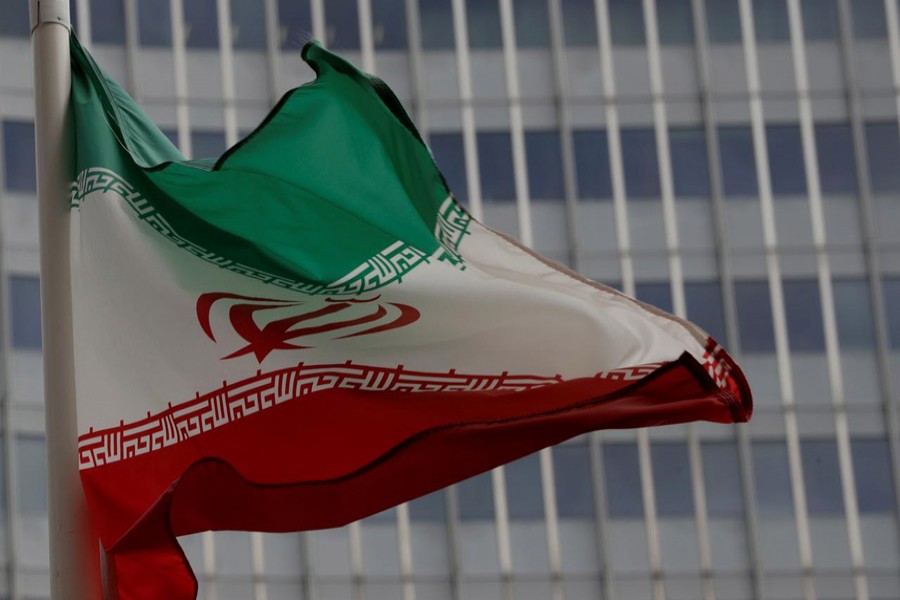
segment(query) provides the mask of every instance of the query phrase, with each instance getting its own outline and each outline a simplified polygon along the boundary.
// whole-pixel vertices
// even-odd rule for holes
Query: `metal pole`
[[[98,539],[92,530],[77,465],[77,426],[75,404],[72,315],[69,249],[70,228],[68,190],[72,175],[72,139],[69,114],[69,101],[71,82],[69,40],[69,6],[67,0],[30,0],[34,64],[37,164],[37,185],[39,209],[45,412],[48,470],[51,597],[55,600],[97,600],[101,598]]]

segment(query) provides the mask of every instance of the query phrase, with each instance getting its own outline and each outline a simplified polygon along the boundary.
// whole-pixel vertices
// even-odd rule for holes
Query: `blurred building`
[[[894,0],[73,0],[75,29],[106,70],[123,83],[188,157],[215,157],[256,126],[283,92],[313,77],[298,52],[312,36],[389,82],[423,132],[454,191],[487,225],[520,238],[543,254],[702,325],[741,360],[755,390],[756,414],[744,428],[706,425],[583,437],[340,530],[278,535],[221,532],[184,540],[206,600],[548,600],[757,600],[900,599],[897,402],[900,398],[900,26]],[[26,0],[0,0],[0,251],[2,450],[0,458],[0,598],[38,600],[49,595],[31,52]]]

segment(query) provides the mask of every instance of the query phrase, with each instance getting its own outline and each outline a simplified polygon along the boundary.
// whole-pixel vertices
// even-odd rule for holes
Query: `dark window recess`
[[[605,443],[602,450],[608,513],[611,518],[642,518],[644,514],[643,501],[637,446],[633,443]]]
[[[664,443],[654,443],[651,447],[654,485],[657,513],[662,517],[688,517],[694,515],[694,502],[691,484],[691,473],[687,445],[681,442],[666,442]]]
[[[523,48],[542,48],[548,46],[550,38],[548,5],[547,0],[517,0],[513,5],[517,46]]]
[[[799,126],[791,124],[786,125],[767,125],[766,133],[772,193],[776,195],[802,195],[806,193],[806,177]]]
[[[458,499],[460,519],[465,521],[478,520],[492,520],[494,516],[492,477],[490,471],[460,482],[456,487]]]
[[[645,29],[642,2],[631,0],[609,0],[608,4],[612,42],[615,45],[645,45]]]
[[[41,348],[41,322],[40,285],[38,277],[13,275],[9,277],[9,285],[11,329],[11,340],[13,348],[27,350],[37,350]]]
[[[744,513],[744,501],[738,452],[736,444],[732,442],[702,442],[701,449],[708,515],[712,517],[731,518],[741,518]]]
[[[738,0],[709,0],[705,1],[707,25],[707,34],[711,43],[739,43],[741,39],[741,24]]]
[[[439,490],[430,494],[415,499],[409,502],[409,515],[411,520],[416,521],[445,522],[447,517],[446,510],[446,490]]]
[[[874,349],[875,341],[871,296],[868,282],[864,279],[834,279],[832,283],[839,342],[842,348],[849,349]]]
[[[638,198],[658,198],[660,194],[659,174],[654,130],[649,128],[622,128],[621,136],[622,157],[626,191],[629,197]]]
[[[761,42],[777,42],[790,40],[789,27],[787,9],[787,3],[783,0],[753,0],[753,8],[756,39]]]
[[[883,279],[882,286],[891,347],[895,349],[900,349],[900,278],[894,277],[887,277]]]
[[[851,448],[858,507],[860,512],[864,514],[881,513],[892,513],[895,507],[894,480],[888,444],[884,438],[856,438],[851,440]]]
[[[543,519],[544,514],[542,488],[542,481],[538,454],[533,454],[506,465],[504,469],[508,510],[510,519],[527,520]]]
[[[407,26],[405,4],[405,0],[372,0],[373,35],[375,47],[381,50],[399,50],[407,48]]]
[[[854,34],[857,39],[880,39],[887,37],[885,6],[884,2],[880,0],[853,0],[850,4],[852,15]]]
[[[30,34],[29,3],[19,0],[0,0],[0,30],[0,36],[7,37],[16,37],[27,38]]]
[[[737,281],[735,285],[735,294],[741,349],[747,353],[773,352],[775,348],[774,333],[769,287],[767,281]]]
[[[527,171],[530,195],[534,199],[563,199],[565,195],[562,171],[561,149],[559,131],[526,131],[524,135],[526,151]]]
[[[34,122],[18,121],[2,121],[2,133],[4,168],[4,180],[6,189],[15,192],[36,192],[35,135]]]
[[[673,309],[672,304],[672,294],[670,284],[667,282],[637,283],[635,286],[635,294],[637,299],[644,302],[671,313]]]
[[[801,452],[808,513],[813,516],[833,516],[843,514],[844,503],[842,494],[840,468],[835,440],[801,440]]]
[[[455,43],[451,0],[419,0],[419,16],[423,49],[428,50],[448,50],[455,48]]]
[[[166,2],[159,2],[159,0],[137,0],[138,18],[138,32],[140,45],[148,47],[170,47],[172,42],[171,31],[171,21],[170,4]]]
[[[835,40],[839,35],[839,25],[836,0],[802,0],[801,4],[804,35],[806,39],[812,41]]]
[[[705,131],[700,127],[680,127],[670,129],[669,136],[673,178],[675,196],[683,198],[708,198],[710,194],[710,178]]]
[[[870,122],[865,124],[867,149],[868,158],[872,187],[875,192],[886,193],[900,191],[900,171],[897,167],[900,162],[900,137],[896,120],[883,122]]]
[[[365,518],[364,522],[369,523],[377,524],[396,523],[396,509],[393,507]]]
[[[432,133],[429,137],[429,143],[434,159],[439,170],[443,175],[455,197],[463,201],[467,200],[467,179],[465,167],[465,157],[462,133],[451,132],[453,133]]]
[[[592,469],[588,446],[584,444],[567,444],[555,447],[552,451],[554,470],[556,501],[558,514],[561,518],[592,518],[594,514],[594,499],[592,481]]]
[[[685,284],[685,295],[687,314],[688,318],[702,328],[712,337],[722,344],[728,344],[731,340],[727,340],[721,287],[718,281],[689,281]]]
[[[691,5],[691,0],[656,0],[657,20],[659,30],[658,34],[661,45],[687,45],[692,44],[694,40],[693,17]]]
[[[469,43],[471,48],[476,49],[498,48],[502,47],[502,30],[500,12],[498,0],[466,0],[466,7]]]
[[[783,517],[793,515],[793,499],[787,449],[784,441],[772,441],[770,442],[753,442],[752,448],[755,491],[758,511],[761,517]]]
[[[563,21],[565,42],[568,46],[593,46],[597,44],[596,20],[594,8],[594,0],[562,0]]]
[[[330,0],[324,3],[325,9],[326,36],[329,47],[338,50],[354,50],[360,48],[359,35],[359,22],[357,8],[357,0]]]
[[[179,147],[178,140],[178,134],[176,129],[162,128],[160,130],[176,148]]]
[[[752,136],[750,128],[746,126],[726,126],[718,128],[718,137],[724,192],[727,197],[754,197],[757,193],[757,177]]]
[[[511,139],[508,131],[498,131],[496,132],[481,132],[477,134],[477,145],[483,200],[488,201],[497,201],[514,200],[516,196],[515,191],[512,157]]]
[[[223,154],[226,148],[225,133],[218,131],[191,131],[192,158],[198,159],[211,158],[217,158]]]
[[[310,0],[278,0],[279,30],[280,44],[283,49],[301,49],[305,43],[312,38],[312,30]]]
[[[612,198],[612,192],[607,135],[605,130],[577,130],[573,132],[573,141],[578,192],[579,197],[583,199]]]
[[[266,45],[266,31],[264,7],[262,3],[250,2],[243,0],[230,0],[230,6],[233,36],[232,43],[236,49],[264,49]]]
[[[218,32],[216,0],[191,0],[183,4],[184,20],[184,25],[186,36],[186,45],[190,48],[218,48],[219,41]]]
[[[784,299],[790,348],[792,352],[824,352],[824,337],[819,286],[817,280],[803,280],[787,280],[783,282]]]
[[[125,40],[125,29],[123,2],[119,0],[91,0],[90,6],[91,28],[92,42],[100,44],[123,44]]]
[[[854,155],[854,148],[850,126],[846,123],[820,123],[815,125],[816,150],[819,169],[820,185],[823,193],[827,195],[855,195],[857,191],[857,176]]]

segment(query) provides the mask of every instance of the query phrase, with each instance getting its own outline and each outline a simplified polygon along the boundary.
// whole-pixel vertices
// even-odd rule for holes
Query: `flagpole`
[[[37,149],[37,186],[39,209],[41,292],[46,438],[48,474],[51,600],[97,600],[101,598],[98,540],[92,529],[78,470],[70,259],[69,184],[72,178],[73,141],[71,130],[69,102],[71,83],[69,40],[70,21],[68,0],[29,0],[34,64],[36,145]]]

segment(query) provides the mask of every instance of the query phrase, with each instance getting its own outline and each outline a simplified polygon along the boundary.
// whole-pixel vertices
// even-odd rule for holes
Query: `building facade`
[[[701,324],[743,364],[755,394],[755,420],[739,428],[706,424],[585,436],[342,529],[281,535],[220,532],[183,540],[206,600],[596,600],[890,600],[900,598],[900,434],[897,417],[900,385],[900,26],[897,0],[72,0],[75,29],[103,67],[129,90],[187,157],[216,157],[256,126],[283,92],[312,78],[298,51],[314,37],[391,85],[424,135],[451,186],[476,217],[576,270]],[[39,600],[49,595],[31,52],[26,0],[0,0],[0,407],[0,599]]]

